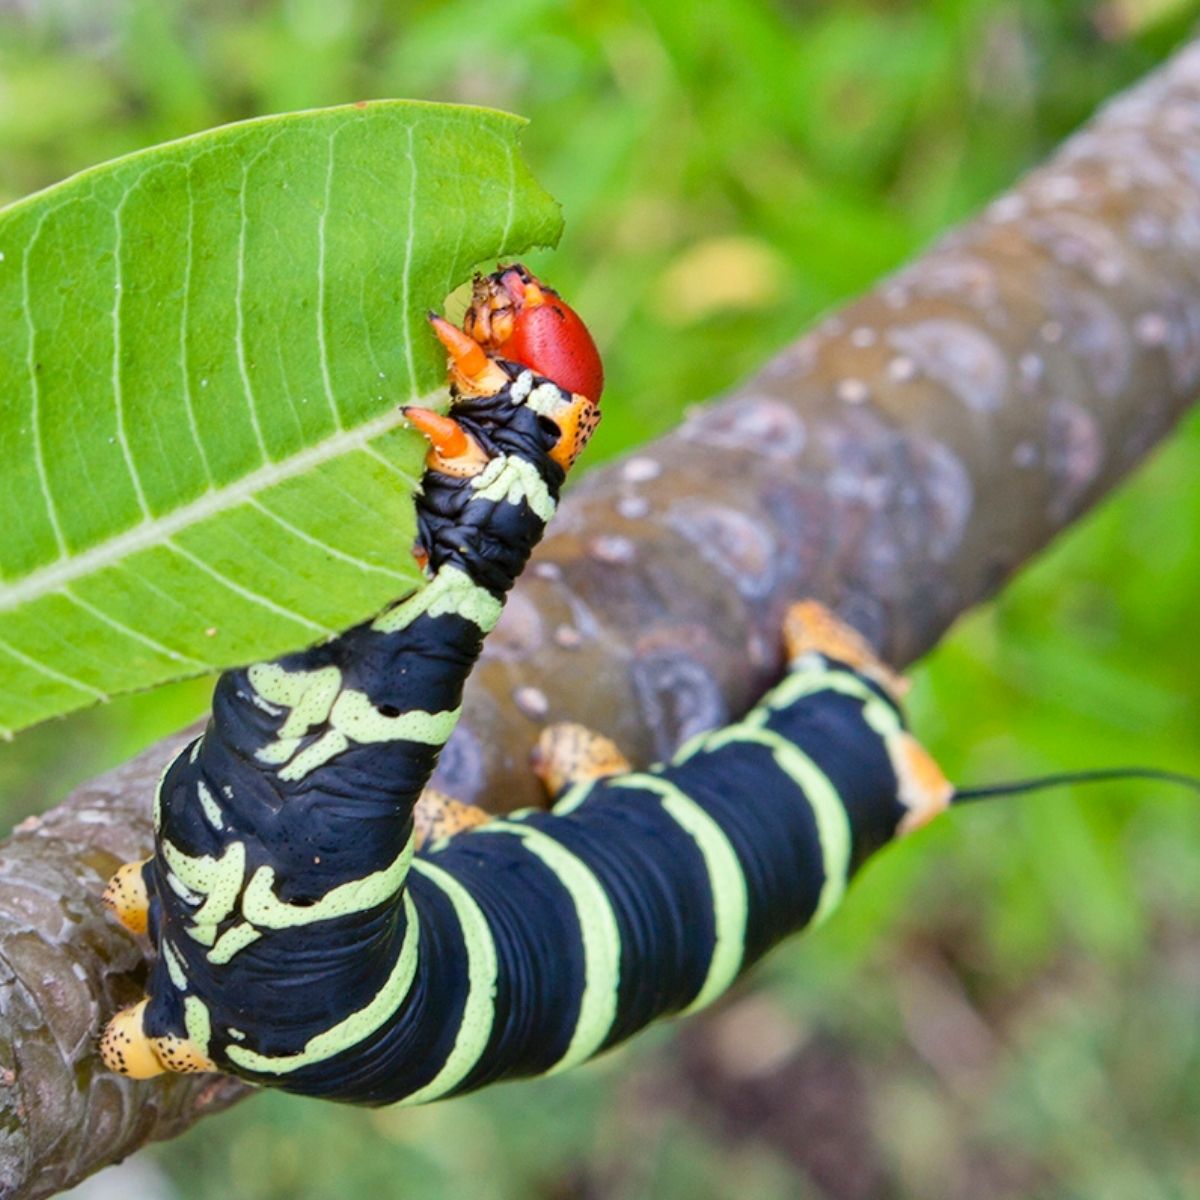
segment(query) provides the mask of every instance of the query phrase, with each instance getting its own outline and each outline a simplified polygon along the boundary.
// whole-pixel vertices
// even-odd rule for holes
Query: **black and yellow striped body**
[[[426,1101],[502,1079],[566,1069],[627,1038],[657,1017],[704,1007],[782,938],[829,914],[855,865],[887,840],[905,814],[885,733],[901,728],[897,710],[872,683],[823,659],[813,659],[793,673],[741,724],[700,739],[668,767],[583,784],[568,791],[551,813],[531,812],[484,826],[417,855],[411,880],[409,918],[419,924],[413,982],[390,1027],[362,1057],[352,1053],[309,1076],[276,1077],[283,1086],[359,1102]]]
[[[433,577],[423,588],[374,619],[319,647],[224,675],[218,683],[210,727],[166,770],[155,801],[156,853],[141,870],[148,899],[150,936],[158,948],[140,1028],[160,1049],[188,1043],[193,1063],[239,1069],[246,1054],[297,1052],[321,1035],[320,1045],[338,1045],[338,1029],[357,1042],[378,1021],[360,1014],[379,995],[394,995],[393,967],[405,943],[400,895],[411,854],[412,811],[460,712],[463,684],[511,586],[554,510],[564,471],[548,456],[555,439],[532,404],[552,405],[560,388],[514,366],[508,384],[496,395],[457,400],[454,417],[488,456],[484,469],[463,478],[428,470],[418,505],[419,537]]]
[[[700,738],[665,768],[590,782],[568,790],[553,812],[530,812],[451,838],[416,855],[406,882],[369,909],[263,932],[262,943],[238,952],[218,973],[220,1004],[210,1004],[210,1052],[220,1066],[290,1090],[360,1103],[423,1102],[505,1078],[565,1069],[626,1038],[657,1017],[704,1006],[779,940],[830,913],[855,866],[891,837],[905,814],[890,742],[901,729],[899,712],[876,683],[820,656],[808,656],[741,724]],[[389,835],[385,816],[375,813],[370,833],[392,848],[404,847],[409,823],[397,812]],[[400,850],[392,861],[398,874],[406,863]]]

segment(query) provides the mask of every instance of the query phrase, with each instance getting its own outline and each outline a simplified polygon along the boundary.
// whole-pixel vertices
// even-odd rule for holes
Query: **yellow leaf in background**
[[[659,310],[665,319],[681,326],[695,323],[721,313],[761,309],[775,303],[781,296],[786,276],[786,266],[781,255],[768,243],[760,239],[742,236],[727,236],[707,239],[690,246],[665,269],[656,286]]]

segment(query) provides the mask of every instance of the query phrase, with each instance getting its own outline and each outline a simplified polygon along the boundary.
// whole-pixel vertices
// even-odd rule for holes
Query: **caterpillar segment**
[[[313,1080],[346,1067],[345,1095],[373,1100],[351,1059],[379,1039],[415,981],[418,954],[426,965],[451,952],[449,931],[435,947],[415,917],[425,867],[411,870],[416,839],[414,809],[460,712],[463,684],[516,578],[554,511],[567,468],[580,448],[578,432],[599,420],[594,399],[567,390],[526,363],[499,357],[437,317],[431,324],[450,355],[451,407],[447,417],[413,406],[405,414],[430,443],[418,506],[417,554],[428,581],[373,619],[320,646],[224,674],[217,684],[209,726],[166,769],[155,798],[155,851],[150,860],[121,867],[106,891],[106,902],[131,930],[145,928],[155,949],[144,1000],[117,1014],[103,1032],[100,1049],[109,1068],[140,1078],[168,1071],[219,1069],[320,1092]],[[438,838],[479,821],[467,807],[429,792],[421,809],[422,838]]]
[[[811,654],[846,663],[861,675],[876,682],[898,703],[909,691],[909,682],[881,661],[861,634],[838,620],[832,613],[817,601],[807,600],[792,605],[785,617],[783,635],[788,658],[794,664]],[[927,750],[907,731],[901,730],[890,735],[886,742],[899,785],[899,795],[906,812],[896,832],[900,835],[910,833],[926,824],[953,802],[955,790]]]

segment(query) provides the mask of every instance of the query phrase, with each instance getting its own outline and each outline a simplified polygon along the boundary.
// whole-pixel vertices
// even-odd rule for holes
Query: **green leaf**
[[[522,120],[494,111],[408,102],[381,101],[257,120],[214,130],[103,165],[0,211],[0,717],[1,734],[120,692],[286,652],[360,621],[415,584],[413,491],[423,452],[418,435],[397,428],[402,402],[438,403],[444,391],[444,358],[423,317],[481,261],[557,240],[559,208],[528,172],[516,148]]]

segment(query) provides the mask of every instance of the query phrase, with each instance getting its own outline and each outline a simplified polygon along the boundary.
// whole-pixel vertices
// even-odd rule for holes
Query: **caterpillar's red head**
[[[581,394],[598,403],[603,390],[604,372],[599,353],[587,327],[575,311],[553,290],[540,283],[525,267],[517,263],[487,276],[476,276],[471,304],[464,318],[463,329],[491,355],[522,364],[571,393]]]
[[[434,313],[428,315],[434,331],[448,352],[452,392],[460,401],[473,397],[492,397],[511,387],[512,402],[534,409],[544,429],[559,433],[548,456],[567,472],[588,442],[600,419],[598,400],[604,377],[596,347],[579,317],[551,290],[542,285],[523,267],[515,265],[487,277],[476,277],[473,298],[461,329]],[[481,471],[487,458],[476,448],[468,454],[453,430],[454,418],[413,418],[419,410],[409,409],[408,416],[432,442],[430,465],[446,473],[472,475]],[[541,379],[541,387],[530,381],[530,374]]]

